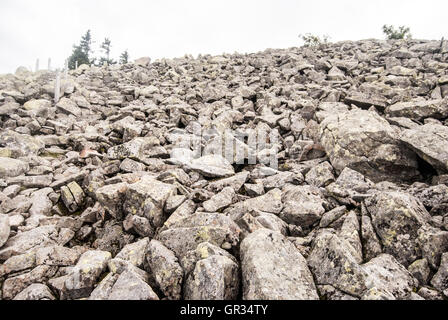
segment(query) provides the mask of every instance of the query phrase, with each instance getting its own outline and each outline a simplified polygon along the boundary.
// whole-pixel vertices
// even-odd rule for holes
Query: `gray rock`
[[[12,299],[29,286],[34,283],[39,283],[46,282],[50,278],[54,276],[58,268],[54,266],[38,266],[29,272],[18,275],[17,276],[9,277],[4,281],[2,289],[3,299],[10,300]]]
[[[293,244],[280,234],[266,229],[261,229],[251,234],[243,240],[240,247],[243,289],[243,298],[251,300],[287,300],[292,299],[315,300],[319,299],[311,272],[308,268],[306,261]]]
[[[148,247],[146,258],[151,271],[159,288],[168,299],[173,300],[181,300],[181,295],[184,273],[176,257],[173,252],[164,246],[158,240],[151,240]]]
[[[108,300],[159,300],[158,296],[155,293],[152,289],[139,275],[134,272],[130,271],[126,271],[121,273],[111,289],[110,295],[108,296]]]
[[[431,280],[430,282],[432,286],[436,288],[441,291],[444,291],[448,289],[448,254],[447,252],[442,254],[441,261],[440,265],[437,272]]]
[[[197,262],[195,267],[186,280],[184,298],[187,300],[235,300],[237,297],[239,289],[239,269],[237,263],[225,256],[219,255],[213,255]]]
[[[212,212],[217,212],[223,209],[232,204],[235,197],[235,193],[234,189],[230,187],[225,187],[222,191],[215,195],[211,198],[203,203],[203,208],[204,206],[205,211]]]
[[[20,160],[10,158],[0,157],[0,178],[12,177],[16,177],[21,175],[25,173],[29,170],[29,166],[27,163]]]
[[[163,210],[166,200],[171,196],[176,194],[176,186],[160,182],[149,176],[143,176],[140,181],[129,185],[125,197],[126,199],[123,205],[123,209],[127,213],[144,217],[148,219],[153,227],[161,227],[165,221],[164,219]]]
[[[349,112],[333,114],[325,118],[320,125],[321,142],[325,149],[336,172],[341,172],[344,168],[348,167],[361,173],[376,182],[383,180],[410,180],[418,176],[418,166],[416,158],[414,154],[401,146],[395,138],[397,134],[385,119],[381,118],[377,113],[363,110],[353,110]]]
[[[344,239],[338,237],[332,229],[324,229],[317,234],[313,242],[310,253],[307,259],[308,265],[316,280],[316,285],[323,285],[328,284],[352,296],[361,297],[368,288],[366,283],[367,275],[366,271],[358,264],[356,259],[352,254],[354,250],[350,244]]]
[[[64,283],[64,297],[67,299],[75,299],[83,297],[88,297],[92,291],[99,277],[103,273],[107,266],[108,261],[112,258],[110,252],[90,250],[82,255],[76,265],[71,271]]]
[[[368,275],[366,281],[369,287],[376,287],[376,288],[390,293],[397,299],[404,299],[417,288],[418,282],[393,256],[386,254],[381,254],[363,265],[362,267]]]
[[[428,262],[426,258],[422,259],[420,259],[413,262],[408,268],[408,270],[412,275],[415,278],[419,281],[420,286],[424,286],[428,283],[430,274],[430,270]]]
[[[325,162],[322,163],[314,167],[306,174],[305,179],[307,183],[316,187],[325,187],[332,182],[336,181],[335,180],[333,173],[333,169],[329,163],[325,161]]]
[[[47,226],[41,226],[28,231],[22,232],[14,236],[9,238],[0,251],[0,260],[5,260],[13,256],[25,253],[31,249],[51,245],[56,245],[58,238],[58,231],[54,225],[49,225]]]
[[[207,155],[197,159],[191,161],[190,169],[197,171],[205,176],[210,177],[227,177],[231,176],[235,174],[234,168],[231,165],[226,159],[221,156],[217,155]]]
[[[390,191],[386,192],[380,192],[365,201],[366,208],[372,217],[372,223],[378,236],[383,246],[384,252],[391,254],[401,263],[406,267],[421,256],[421,251],[417,243],[418,231],[422,226],[429,222],[431,218],[429,214],[420,202],[409,194],[400,192]]]
[[[303,228],[309,228],[320,220],[325,211],[324,205],[326,201],[319,189],[313,186],[305,185],[303,186],[293,186],[285,188],[282,197],[282,201],[284,206],[282,211],[279,216],[285,221],[290,224],[294,224]]]
[[[96,190],[95,195],[97,199],[100,203],[114,218],[119,219],[123,217],[123,212],[122,208],[128,186],[126,183],[119,183],[117,184],[107,185]]]
[[[0,248],[6,243],[9,237],[10,233],[10,226],[9,219],[8,215],[2,214],[0,214]]]
[[[197,213],[188,217],[177,220],[172,223],[167,230],[161,232],[156,236],[156,240],[158,240],[168,248],[174,252],[177,258],[181,259],[187,252],[196,248],[198,244],[207,241],[221,248],[230,249],[235,247],[239,244],[240,229],[230,218],[221,214],[211,213]]]
[[[404,130],[400,136],[400,140],[411,149],[416,152],[419,156],[431,165],[441,174],[448,172],[448,129],[446,126],[430,123],[414,129]]]
[[[32,284],[15,296],[13,300],[55,300],[55,298],[48,287],[46,285],[35,283],[37,284]]]
[[[446,118],[448,115],[448,104],[442,102],[442,100],[436,100],[422,101],[416,100],[418,101],[403,102],[399,102],[390,106],[386,110],[387,114],[393,117],[405,117],[416,120],[422,120],[426,118]]]
[[[418,237],[417,242],[422,252],[422,257],[427,259],[428,263],[433,269],[437,269],[439,267],[441,256],[443,253],[448,251],[448,231],[443,231],[439,229],[427,226],[422,226],[418,231]]]

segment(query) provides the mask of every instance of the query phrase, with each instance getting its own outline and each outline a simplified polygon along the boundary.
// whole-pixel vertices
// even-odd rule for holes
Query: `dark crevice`
[[[433,168],[434,167],[422,158],[417,155],[418,170],[421,174],[423,181],[423,182],[431,180],[433,176],[437,176],[438,175],[437,171]]]

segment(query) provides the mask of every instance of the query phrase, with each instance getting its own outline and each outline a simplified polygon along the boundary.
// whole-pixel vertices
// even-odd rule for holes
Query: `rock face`
[[[317,300],[318,296],[311,272],[308,268],[307,263],[305,259],[290,241],[280,234],[266,229],[261,229],[249,235],[241,244],[241,262],[243,282],[243,298],[250,300],[293,300],[297,299],[310,300]]]
[[[396,137],[397,133],[387,121],[374,112],[362,110],[353,110],[345,113],[337,113],[329,116],[324,119],[321,124],[321,141],[327,153],[334,168],[339,172],[347,167],[355,170],[363,174],[374,181],[379,181],[396,178],[398,180],[411,180],[418,175],[418,166],[415,155],[407,149],[399,145]]]
[[[443,125],[429,123],[413,129],[404,130],[399,138],[423,159],[430,164],[441,174],[448,172],[448,128]]]
[[[61,98],[56,103],[53,97],[56,73],[47,71],[30,72],[21,68],[14,74],[0,76],[0,300],[60,300],[69,299],[110,300],[181,300],[294,299],[363,300],[448,299],[448,41],[401,40],[365,40],[331,43],[318,47],[270,49],[258,53],[190,56],[152,61],[145,57],[128,64],[98,67],[85,65],[70,71],[61,83]]]

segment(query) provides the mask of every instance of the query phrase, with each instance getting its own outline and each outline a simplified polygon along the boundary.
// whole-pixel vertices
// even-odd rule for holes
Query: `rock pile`
[[[62,83],[62,98],[54,104],[55,73],[44,71],[31,73],[21,68],[14,74],[0,75],[0,298],[5,300],[104,299],[158,300],[163,299],[396,299],[436,300],[448,298],[448,41],[366,41],[342,42],[314,48],[269,49],[261,53],[190,57],[152,62],[147,57],[123,66],[79,67]],[[278,141],[268,140],[255,148],[236,134],[251,130],[279,133]],[[223,140],[230,141],[244,151],[227,157],[219,151]],[[273,154],[279,167],[269,165]],[[200,153],[185,141],[200,147]],[[199,128],[209,134],[197,134]]]

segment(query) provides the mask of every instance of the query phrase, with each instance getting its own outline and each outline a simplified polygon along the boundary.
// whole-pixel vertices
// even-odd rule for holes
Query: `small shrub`
[[[320,46],[326,44],[330,43],[329,42],[330,37],[327,35],[323,35],[322,38],[317,35],[313,35],[313,34],[308,33],[304,35],[300,34],[299,37],[304,41],[304,45],[310,47],[316,46]]]
[[[400,26],[397,31],[392,25],[384,25],[383,28],[383,33],[388,37],[386,38],[390,40],[393,39],[411,39],[412,36],[410,32],[410,27]]]

